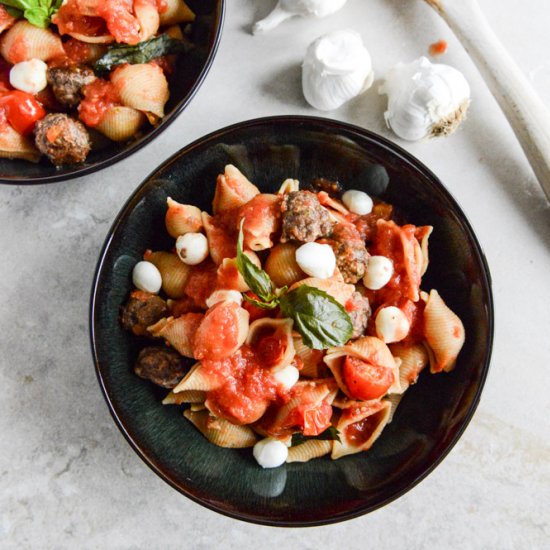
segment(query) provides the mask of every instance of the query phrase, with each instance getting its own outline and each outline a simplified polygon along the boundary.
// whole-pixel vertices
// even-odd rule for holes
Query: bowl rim
[[[328,525],[360,517],[376,510],[401,497],[425,479],[445,459],[461,437],[475,414],[489,371],[494,339],[494,304],[491,275],[486,257],[469,221],[458,203],[436,175],[419,160],[398,145],[373,132],[352,124],[328,118],[298,115],[280,115],[256,118],[236,123],[214,131],[193,141],[170,156],[148,175],[125,202],[108,231],[97,262],[91,290],[89,310],[89,324],[91,348],[97,379],[111,415],[123,436],[143,462],[162,479],[181,494],[204,507],[230,518],[261,525],[276,527],[311,527]],[[403,488],[373,505],[360,507],[327,518],[295,521],[274,519],[245,512],[237,512],[206,501],[197,496],[185,486],[176,482],[155,463],[132,437],[126,428],[124,421],[118,414],[103,379],[96,345],[95,312],[99,288],[99,281],[105,260],[115,233],[131,213],[135,205],[146,193],[152,185],[155,174],[166,169],[178,159],[198,147],[205,146],[235,131],[266,124],[272,125],[311,124],[355,135],[362,139],[374,142],[409,163],[415,170],[431,180],[437,185],[458,214],[469,238],[477,250],[482,268],[481,278],[487,291],[487,308],[488,328],[486,342],[486,352],[482,370],[472,402],[460,426],[448,444],[434,461]]]
[[[7,185],[42,185],[74,179],[102,170],[130,156],[147,145],[152,141],[174,122],[197,94],[211,68],[219,47],[225,19],[226,7],[226,0],[219,0],[219,6],[216,16],[217,29],[214,37],[212,46],[198,77],[187,94],[168,115],[164,117],[159,125],[153,128],[145,135],[131,143],[128,147],[109,158],[89,166],[77,165],[71,171],[47,176],[0,176],[0,184]]]

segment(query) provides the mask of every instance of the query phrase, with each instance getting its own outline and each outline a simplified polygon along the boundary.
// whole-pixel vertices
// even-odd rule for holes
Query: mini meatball
[[[121,308],[121,322],[124,328],[131,331],[136,335],[141,336],[148,335],[147,327],[152,325],[167,315],[168,307],[166,303],[163,299],[156,295],[141,291],[133,291],[126,305]]]
[[[37,122],[35,128],[35,143],[38,150],[49,158],[53,164],[58,165],[80,163],[85,160],[91,148],[89,135],[83,124],[62,113],[47,114],[43,119]]]
[[[47,80],[57,100],[60,104],[69,108],[74,108],[83,100],[82,88],[86,85],[92,82],[96,78],[93,71],[89,67],[79,66],[75,66],[68,68],[49,68],[47,72]]]
[[[358,338],[364,334],[366,330],[371,311],[368,299],[363,296],[358,292],[354,292],[346,304],[346,310],[350,317],[353,327],[352,339]]]
[[[283,213],[283,229],[281,242],[293,241],[304,242],[313,242],[319,238],[329,236],[332,231],[332,224],[328,213],[321,205],[315,193],[308,191],[297,191],[287,194],[282,203],[281,209]]]
[[[337,266],[341,273],[346,283],[355,284],[364,276],[366,268],[366,263],[369,256],[360,234],[354,226],[350,224],[336,224],[334,227],[332,237],[326,241],[332,247],[336,257]]]
[[[184,360],[180,354],[171,348],[163,347],[146,347],[140,351],[133,371],[140,377],[148,380],[162,387],[170,389],[174,388],[181,380],[185,375],[188,369]]]

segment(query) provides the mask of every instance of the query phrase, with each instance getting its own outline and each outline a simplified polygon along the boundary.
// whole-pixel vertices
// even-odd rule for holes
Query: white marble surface
[[[249,548],[261,544],[265,550],[284,548],[537,549],[550,548],[550,344],[550,210],[512,133],[468,57],[444,25],[421,0],[349,0],[346,8],[329,20],[294,20],[264,36],[250,36],[251,22],[268,11],[273,0],[228,0],[226,25],[219,53],[204,85],[186,112],[154,143],[122,163],[89,177],[48,186],[0,188],[0,548],[121,548]],[[444,60],[465,72],[474,93],[470,116],[459,133],[445,140],[403,145],[437,173],[467,213],[486,252],[493,276],[496,309],[496,336],[491,370],[480,406],[464,436],[445,461],[428,478],[401,499],[372,514],[343,524],[302,530],[287,530],[255,526],[221,517],[184,498],[155,476],[136,456],[113,423],[96,381],[88,344],[88,297],[96,259],[108,228],[128,195],[161,160],[201,135],[236,121],[272,114],[318,114],[304,103],[299,86],[300,62],[308,42],[327,30],[350,26],[361,32],[371,52],[378,77],[396,62],[423,55],[431,42],[444,37],[451,44]],[[480,0],[499,36],[550,106],[550,5],[547,0]],[[376,84],[365,96],[331,114],[334,118],[352,122],[390,137],[382,121],[383,100],[375,94]]]

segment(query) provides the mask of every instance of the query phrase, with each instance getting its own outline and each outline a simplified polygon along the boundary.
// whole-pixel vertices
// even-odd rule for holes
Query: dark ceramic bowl
[[[126,203],[109,233],[98,263],[91,300],[91,339],[98,380],[116,423],[139,456],[164,480],[185,495],[211,509],[242,520],[277,526],[305,526],[332,523],[362,515],[390,502],[412,488],[440,463],[460,437],[476,409],[488,369],[493,337],[493,312],[489,271],[478,241],[460,208],[433,173],[405,151],[373,133],[335,121],[305,117],[274,117],[245,122],[215,132],[182,149],[151,174]],[[435,226],[430,243],[430,266],[423,283],[425,289],[436,288],[465,324],[467,338],[455,370],[449,374],[432,375],[423,372],[418,383],[406,393],[393,420],[370,451],[334,461],[324,458],[304,464],[291,464],[265,471],[256,464],[249,449],[241,451],[218,448],[210,443],[182,416],[180,408],[161,406],[163,392],[133,374],[132,369],[139,347],[134,336],[122,330],[118,320],[119,309],[131,289],[131,271],[145,249],[168,249],[172,244],[163,227],[167,196],[209,210],[217,176],[228,162],[238,166],[262,191],[273,192],[285,178],[292,177],[305,183],[317,176],[337,179],[347,187],[362,189],[396,205],[412,224]]]
[[[107,146],[93,150],[83,164],[65,166],[57,168],[44,157],[37,164],[22,160],[0,159],[0,183],[9,184],[42,184],[65,180],[89,174],[111,165],[129,156],[153,140],[177,118],[190,102],[202,84],[213,62],[221,36],[224,16],[225,0],[187,0],[188,4],[197,15],[192,27],[191,41],[197,46],[193,51],[181,57],[173,74],[169,79],[170,97],[165,109],[166,115],[158,125],[150,128],[139,138],[127,143],[108,142]]]

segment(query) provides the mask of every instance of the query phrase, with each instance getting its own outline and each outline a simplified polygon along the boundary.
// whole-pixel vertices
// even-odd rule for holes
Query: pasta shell
[[[178,393],[174,393],[174,391],[170,391],[168,395],[163,399],[162,404],[167,405],[195,404],[203,404],[206,398],[206,394],[204,391],[192,390],[184,390]]]
[[[337,427],[340,433],[341,442],[334,441],[331,459],[337,459],[344,456],[368,450],[380,435],[383,429],[388,422],[391,406],[388,401],[379,401],[378,403],[355,409],[348,409],[343,412],[338,422]]]
[[[144,114],[132,108],[123,106],[112,106],[107,110],[99,123],[94,128],[113,141],[119,142],[126,141],[134,137],[145,122],[146,118]]]
[[[296,261],[295,254],[298,247],[291,243],[285,243],[283,244],[278,244],[271,249],[265,264],[265,270],[269,275],[274,283],[277,287],[290,286],[303,279],[308,277],[300,268]]]
[[[165,217],[165,223],[168,233],[174,238],[187,233],[192,233],[199,232],[203,226],[201,213],[200,209],[193,205],[181,204],[169,197],[167,199],[167,211]]]
[[[421,344],[415,344],[408,346],[401,343],[396,343],[389,346],[391,352],[394,357],[400,359],[399,372],[400,382],[401,388],[405,391],[410,385],[415,383],[420,373],[428,363],[428,354],[425,347]]]
[[[290,365],[294,358],[295,354],[294,344],[292,336],[292,331],[293,321],[289,319],[281,319],[261,318],[250,324],[246,342],[250,346],[254,346],[260,338],[267,336],[276,336],[280,341],[284,343],[285,350],[279,361],[275,364],[271,366],[271,372],[276,372],[281,370]]]
[[[427,270],[429,263],[428,244],[429,238],[433,230],[433,226],[422,226],[416,228],[415,235],[416,239],[420,242],[420,252],[419,257],[417,260],[417,264],[421,266],[420,269],[420,274],[424,275]]]
[[[338,276],[326,279],[322,279],[311,277],[303,279],[298,282],[293,284],[289,289],[292,290],[303,284],[322,290],[331,296],[342,305],[344,306],[351,297],[356,288],[353,285],[345,283],[339,280],[338,274],[336,275]]]
[[[40,153],[34,146],[32,142],[21,135],[6,122],[2,123],[0,119],[0,158],[17,159],[22,159],[33,162],[38,162],[40,158]]]
[[[311,378],[320,378],[324,376],[327,371],[327,367],[323,361],[324,351],[312,349],[305,345],[301,336],[295,337],[293,338],[295,353],[295,355],[301,359],[303,366],[300,372],[300,376],[303,376]]]
[[[158,322],[148,328],[148,331],[155,337],[163,338],[182,355],[186,357],[193,358],[193,346],[195,334],[204,316],[202,313],[188,313],[176,318],[172,317],[160,319]]]
[[[130,107],[148,114],[152,113],[155,117],[162,118],[164,115],[164,107],[169,97],[168,83],[161,68],[157,65],[148,63],[144,64],[123,65],[114,70],[111,74],[111,81],[117,90],[123,105]]]
[[[11,27],[16,21],[15,17],[9,14],[3,5],[0,5],[0,34]]]
[[[332,441],[326,440],[310,440],[295,447],[290,447],[288,451],[287,463],[298,462],[307,462],[312,459],[320,457],[330,453],[332,449]]]
[[[180,393],[180,392],[193,390],[194,391],[208,392],[218,388],[225,382],[214,377],[208,375],[200,363],[196,363],[188,373],[178,384],[172,391],[176,394]]]
[[[160,21],[159,12],[156,5],[146,0],[134,0],[133,5],[135,16],[140,26],[139,37],[140,41],[144,41],[147,40],[155,35],[159,27]]]
[[[48,29],[43,29],[35,26],[24,20],[20,20],[8,30],[1,39],[0,48],[0,53],[5,60],[13,64],[32,59],[38,59],[45,61],[61,56],[65,54],[60,37]]]
[[[239,209],[239,225],[241,220],[244,220],[243,228],[244,242],[245,247],[255,251],[265,250],[273,246],[271,236],[279,231],[281,223],[281,212],[280,207],[281,201],[281,197],[277,195],[261,193],[255,196]]]
[[[402,399],[404,394],[393,394],[388,396],[387,395],[386,401],[390,403],[390,412],[389,414],[387,423],[390,424],[393,419],[397,406],[398,406]]]
[[[160,271],[162,278],[162,288],[168,297],[175,299],[181,298],[185,295],[184,290],[190,274],[190,266],[185,264],[174,254],[165,251],[153,252],[149,251],[144,254],[144,259],[154,264]]]
[[[65,34],[67,34],[79,41],[90,44],[97,45],[102,45],[109,44],[115,41],[115,39],[112,35],[108,34],[97,36],[86,35],[86,34],[75,32],[69,32]]]
[[[234,165],[226,165],[224,174],[220,174],[217,179],[216,189],[213,201],[213,210],[214,214],[227,210],[237,208],[249,202],[255,196],[259,194],[258,188],[249,181]]]
[[[256,436],[252,429],[246,426],[232,424],[225,419],[213,417],[207,410],[196,411],[185,410],[183,414],[187,419],[191,421],[200,432],[212,443],[218,446],[228,448],[245,448],[254,446],[257,440]]]
[[[373,365],[386,368],[391,369],[394,375],[394,381],[387,393],[402,393],[402,389],[400,383],[398,366],[387,345],[381,340],[372,336],[364,336],[353,341],[345,346],[330,348],[327,352],[324,361],[331,371],[339,387],[344,394],[351,398],[352,397],[342,375],[342,365],[346,356],[356,357],[364,361]]]
[[[236,258],[224,258],[221,263],[217,271],[217,282],[218,288],[229,290],[236,290],[240,292],[246,292],[251,290],[238,270]],[[247,250],[243,252],[257,267],[261,268],[261,263],[259,257],[253,251]]]
[[[202,212],[202,220],[204,229],[208,240],[210,255],[213,261],[216,265],[220,265],[224,258],[234,258],[236,255],[236,240],[229,234],[225,228],[214,223],[214,218],[205,212]]]
[[[195,20],[195,15],[192,10],[188,7],[186,3],[181,0],[166,0],[167,9],[160,13],[160,25],[172,25],[187,22],[191,22]]]
[[[279,189],[277,193],[280,194],[287,194],[293,192],[295,192],[299,190],[299,180],[289,178],[284,181]]]
[[[449,372],[454,368],[456,360],[465,340],[465,332],[463,324],[459,318],[445,303],[436,290],[431,289],[424,312],[424,332],[430,357],[430,369],[432,373],[444,371]]]

